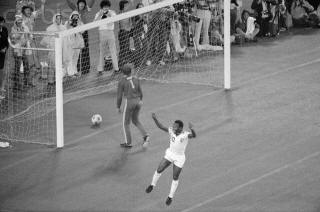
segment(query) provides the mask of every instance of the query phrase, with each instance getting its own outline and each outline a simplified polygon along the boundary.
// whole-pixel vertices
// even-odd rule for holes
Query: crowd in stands
[[[97,74],[101,76],[106,69],[105,64],[108,59],[112,60],[113,73],[119,73],[124,64],[132,63],[137,67],[149,66],[153,64],[163,65],[169,61],[175,61],[187,54],[190,48],[197,52],[222,50],[224,37],[223,22],[223,0],[186,0],[182,3],[160,9],[148,14],[141,15],[114,23],[99,26],[99,55],[97,67]],[[262,37],[274,37],[293,26],[298,27],[320,27],[320,10],[319,1],[305,0],[252,0],[251,10],[247,10],[242,7],[242,0],[231,0],[231,41],[235,44],[241,44],[245,42],[255,42]],[[9,46],[7,40],[8,36],[13,46],[15,68],[12,77],[13,84],[12,89],[17,90],[22,90],[28,87],[36,86],[36,74],[40,68],[39,53],[28,49],[36,47],[35,38],[27,32],[35,31],[35,19],[44,13],[46,0],[42,0],[38,10],[33,0],[18,0],[16,19],[10,31],[3,27],[4,19],[0,17],[0,42],[0,83],[1,95],[4,91],[3,82],[3,73],[5,54]],[[66,0],[68,5],[73,11],[67,21],[63,23],[63,14],[58,12],[53,16],[51,25],[47,28],[47,32],[56,32],[77,27],[90,22],[116,16],[116,12],[111,10],[112,6],[110,0],[101,0],[100,9],[92,20],[92,8],[96,0]],[[90,60],[90,39],[88,31],[64,38],[63,44],[63,65],[66,77],[74,78],[80,75],[86,75],[91,71]],[[138,3],[133,0],[119,0],[117,7],[121,14],[133,9],[137,9],[162,0],[143,0]],[[43,38],[40,44],[47,48],[54,49],[54,37],[47,36]],[[54,88],[55,80],[54,68],[52,68],[47,76],[48,86]],[[50,52],[48,56],[49,67],[54,67],[54,52]],[[115,29],[120,29],[116,34]],[[4,98],[2,94],[0,98]]]

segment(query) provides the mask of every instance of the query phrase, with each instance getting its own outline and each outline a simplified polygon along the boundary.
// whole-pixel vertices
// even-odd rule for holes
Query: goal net
[[[27,46],[25,50],[13,45],[10,50],[12,55],[7,55],[8,61],[6,68],[7,75],[6,92],[6,97],[1,103],[0,139],[4,139],[47,144],[54,144],[58,141],[57,146],[62,148],[64,138],[63,109],[63,105],[73,100],[103,93],[114,89],[121,75],[121,68],[127,63],[133,64],[135,68],[134,74],[142,79],[155,81],[163,83],[187,83],[221,88],[225,87],[224,56],[224,40],[222,28],[224,20],[221,7],[218,5],[206,14],[192,10],[192,6],[181,0],[166,0],[158,3],[132,10],[116,14],[111,10],[105,10],[95,11],[95,21],[87,24],[82,24],[80,15],[76,12],[71,13],[66,19],[62,31],[53,34],[43,34],[33,35],[34,50]],[[23,84],[26,67],[31,65],[15,60],[14,51],[32,51],[32,56],[38,59],[40,69],[36,69],[31,79],[35,80],[35,85],[30,85],[27,89],[15,90],[14,86]],[[23,96],[17,99],[15,95]]]

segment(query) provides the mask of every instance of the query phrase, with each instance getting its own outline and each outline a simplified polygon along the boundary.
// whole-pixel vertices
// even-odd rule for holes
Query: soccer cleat
[[[165,201],[166,205],[168,205],[169,206],[172,202],[172,198],[168,197],[167,196],[166,203]]]
[[[150,137],[151,136],[147,135],[143,137],[143,142],[142,146],[145,148],[147,148],[150,142],[149,143]]]
[[[153,189],[153,187],[154,186],[150,185],[146,188],[146,191],[145,189],[146,193],[150,193]]]

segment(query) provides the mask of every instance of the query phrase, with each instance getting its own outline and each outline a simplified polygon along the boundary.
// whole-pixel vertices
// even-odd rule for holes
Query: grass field
[[[146,152],[139,146],[140,138],[137,131],[132,129],[135,146],[132,150],[123,150],[118,146],[123,140],[121,118],[115,108],[115,92],[109,92],[69,102],[65,106],[65,131],[66,147],[61,150],[39,145],[16,143],[12,149],[0,149],[0,211],[150,211],[261,212],[320,212],[320,206],[320,112],[320,76],[319,67],[320,61],[319,30],[311,29],[293,29],[274,39],[261,39],[258,43],[232,47],[232,91],[226,91],[206,86],[183,84],[164,84],[144,81],[143,86],[145,97],[141,119],[151,135],[151,146]],[[186,153],[187,159],[173,203],[169,208],[164,203],[170,188],[172,176],[172,168],[168,169],[160,179],[158,185],[150,195],[144,192],[168,144],[168,136],[156,127],[151,118],[151,112],[156,112],[163,123],[169,126],[175,118],[194,123],[198,137],[190,142]],[[99,113],[105,118],[100,129],[90,129],[90,116],[92,112]]]

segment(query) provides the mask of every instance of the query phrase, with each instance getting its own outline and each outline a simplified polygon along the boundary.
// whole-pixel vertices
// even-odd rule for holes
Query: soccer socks
[[[158,173],[156,170],[153,176],[151,184],[152,186],[156,186],[157,182],[159,179],[161,175],[161,173]]]
[[[169,198],[171,198],[172,199],[176,190],[178,186],[179,182],[178,180],[172,180],[171,189],[170,188]]]

